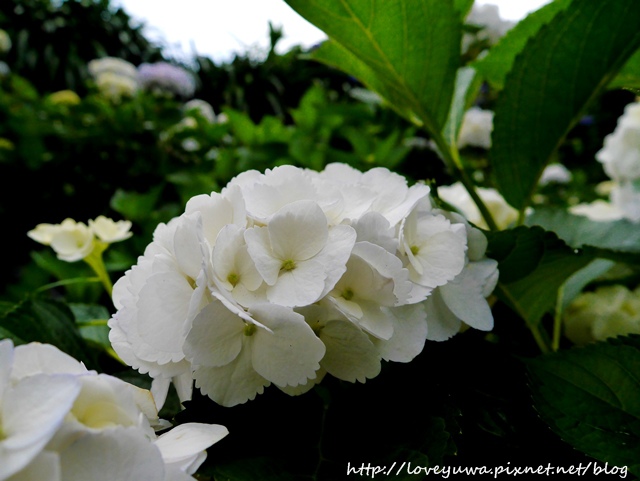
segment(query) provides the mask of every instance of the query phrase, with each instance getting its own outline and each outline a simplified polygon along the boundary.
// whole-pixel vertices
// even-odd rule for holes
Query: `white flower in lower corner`
[[[10,340],[0,341],[0,404],[2,408],[1,424],[3,436],[0,446],[0,480],[21,481],[40,479],[52,481],[103,481],[120,480],[179,481],[194,480],[191,476],[206,457],[206,449],[228,434],[226,428],[216,425],[184,424],[158,437],[153,429],[164,429],[170,424],[159,419],[151,393],[108,375],[89,371],[79,362],[51,345],[32,343],[14,348]]]

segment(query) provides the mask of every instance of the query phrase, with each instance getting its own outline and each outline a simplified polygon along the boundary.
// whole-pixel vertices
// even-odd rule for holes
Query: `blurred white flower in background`
[[[466,19],[466,23],[481,28],[476,35],[481,39],[488,39],[492,46],[499,41],[517,22],[502,19],[498,5],[492,4],[484,4],[480,5],[475,2]]]
[[[468,146],[489,149],[491,146],[491,134],[493,127],[493,111],[488,110],[484,110],[478,107],[473,107],[465,112],[460,129],[457,142],[458,149],[461,149]]]
[[[610,337],[614,337],[619,335],[640,334],[640,286],[633,291],[622,285],[612,285],[610,286],[602,286],[591,292],[582,293],[568,306],[563,315],[565,334],[571,341],[577,344],[584,344],[595,341],[600,341]]]
[[[619,183],[623,183],[640,179],[640,102],[634,102],[627,105],[618,120],[615,130],[604,138],[603,146],[596,154],[596,159],[601,162],[606,173],[611,179]]]
[[[94,80],[99,91],[106,97],[112,100],[117,101],[126,96],[133,96],[139,88],[137,68],[129,62],[115,57],[103,57],[89,62],[88,69]]]
[[[459,181],[451,185],[438,187],[438,194],[440,198],[457,209],[470,222],[483,229],[489,229],[478,208],[464,186]],[[506,201],[498,191],[492,188],[477,187],[476,191],[492,215],[498,228],[505,229],[518,219],[518,211],[507,203]]]
[[[542,186],[554,183],[559,184],[565,184],[571,182],[572,178],[571,172],[563,165],[559,163],[553,163],[546,166],[540,178],[539,183]]]
[[[12,44],[11,39],[8,34],[5,30],[0,29],[0,53],[6,53],[11,50]]]
[[[151,393],[111,376],[87,370],[84,365],[50,344],[32,343],[14,347],[12,341],[3,339],[0,343],[0,397],[2,436],[0,443],[0,480],[17,481],[44,479],[51,481],[101,481],[142,479],[150,481],[183,481],[196,479],[191,477],[206,458],[206,449],[229,434],[225,426],[195,423],[182,424],[157,437],[155,430],[165,430],[171,424],[160,419]]]

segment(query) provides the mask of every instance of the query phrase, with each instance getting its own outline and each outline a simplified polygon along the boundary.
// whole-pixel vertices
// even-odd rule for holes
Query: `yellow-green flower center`
[[[420,249],[418,246],[414,245],[410,247],[410,249],[413,255],[417,255],[419,253]]]
[[[352,289],[351,288],[347,288],[343,291],[342,296],[343,298],[348,301],[352,299],[354,297],[354,293]]]
[[[296,268],[296,264],[295,261],[291,259],[286,259],[288,260],[284,260],[281,266],[281,270],[290,271]]]
[[[227,278],[227,281],[234,287],[238,284],[239,280],[240,280],[238,275],[235,273],[230,273]]]
[[[246,323],[244,329],[244,335],[246,336],[250,336],[254,334],[256,330],[256,328],[254,324]]]

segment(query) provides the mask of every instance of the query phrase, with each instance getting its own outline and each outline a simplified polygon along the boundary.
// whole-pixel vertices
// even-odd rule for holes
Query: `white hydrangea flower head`
[[[596,154],[596,159],[601,162],[606,173],[610,178],[618,182],[631,182],[640,178],[640,102],[634,102],[627,105],[617,123],[615,130],[604,138],[603,146]]]
[[[612,285],[599,287],[593,291],[582,293],[572,301],[563,314],[563,318],[565,334],[571,341],[577,344],[584,344],[595,341],[601,341],[607,338],[632,334],[640,334],[640,286],[632,290],[622,285]]]
[[[479,210],[471,198],[468,192],[461,182],[457,182],[449,186],[444,186],[438,187],[438,194],[440,198],[457,209],[465,216],[467,220],[479,227],[485,229],[489,229]],[[518,217],[518,211],[507,203],[500,193],[492,188],[477,187],[476,191],[492,215],[499,229],[504,229],[510,226]]]
[[[194,423],[183,424],[158,437],[154,429],[166,429],[170,424],[159,419],[151,393],[111,376],[87,370],[82,364],[53,346],[35,343],[13,347],[11,341],[5,340],[0,342],[0,403],[2,414],[3,439],[0,444],[0,479],[14,481],[32,479],[46,479],[51,481],[112,480],[186,481],[196,479],[191,477],[206,458],[206,449],[228,434],[225,426]]]
[[[461,304],[449,300],[449,317],[487,330],[486,301],[497,263],[485,258],[486,238],[457,215],[433,211],[428,187],[420,183],[410,186],[405,178],[380,167],[363,173],[343,164],[330,164],[321,173],[288,165],[264,171],[246,171],[231,180],[220,192],[195,196],[187,202],[184,214],[157,228],[152,241],[136,264],[114,286],[113,300],[117,311],[109,321],[112,347],[125,362],[153,378],[152,391],[160,407],[172,381],[182,401],[189,399],[193,385],[220,405],[231,406],[250,401],[272,384],[289,395],[303,394],[328,375],[350,382],[364,382],[380,373],[381,361],[408,362],[420,353],[428,337],[429,322],[438,324],[438,318],[427,319],[429,293],[453,283],[460,284],[456,292],[471,298]],[[480,311],[483,319],[473,319],[470,310]]]
[[[468,146],[486,149],[490,149],[491,145],[491,133],[493,129],[493,120],[494,112],[489,110],[485,110],[478,107],[471,107],[464,115],[458,136],[457,147],[461,149]]]

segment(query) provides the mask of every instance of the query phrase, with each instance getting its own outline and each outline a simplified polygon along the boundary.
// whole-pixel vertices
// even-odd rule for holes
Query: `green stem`
[[[540,329],[538,325],[533,325],[527,324],[534,338],[542,353],[545,354],[550,352],[549,343],[548,339]]]
[[[113,288],[111,280],[108,274],[102,258],[102,254],[109,244],[99,241],[95,241],[95,245],[90,254],[83,259],[95,272],[102,283],[109,296],[111,296]]]
[[[96,277],[84,277],[78,278],[66,279],[44,285],[36,289],[34,292],[38,293],[47,290],[57,287],[75,284],[86,283],[101,282],[100,278]]]
[[[441,135],[433,135],[433,139],[436,144],[442,159],[446,166],[455,174],[467,191],[476,205],[490,230],[497,231],[499,229],[491,213],[477,193],[475,189],[473,181],[465,170],[459,157],[456,150],[451,148],[444,140]]]

